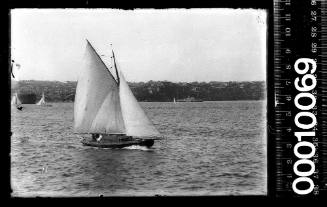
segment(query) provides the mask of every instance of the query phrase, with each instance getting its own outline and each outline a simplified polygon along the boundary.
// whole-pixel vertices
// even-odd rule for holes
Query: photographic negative
[[[94,196],[145,196],[166,195],[170,196],[219,195],[267,195],[266,105],[267,31],[267,11],[262,9],[140,9],[130,10],[108,9],[12,9],[11,14],[11,144],[11,180],[12,196],[17,197],[45,196],[49,197]]]

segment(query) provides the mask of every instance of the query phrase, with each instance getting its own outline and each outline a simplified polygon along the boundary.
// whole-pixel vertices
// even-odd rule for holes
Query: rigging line
[[[117,77],[118,85],[120,84],[120,78],[118,72],[116,63],[115,58],[114,52],[112,48],[112,51],[114,62],[115,69]]]

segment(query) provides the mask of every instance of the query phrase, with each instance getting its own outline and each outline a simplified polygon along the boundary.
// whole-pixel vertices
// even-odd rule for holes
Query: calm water
[[[266,156],[265,101],[228,101],[224,102],[175,103],[140,103],[159,131],[165,136],[164,140],[156,141],[153,147],[149,149],[142,147],[130,147],[126,149],[104,149],[82,146],[78,137],[73,132],[73,103],[56,103],[51,107],[40,107],[33,105],[25,105],[24,111],[12,110],[11,171],[11,183],[13,191],[13,196],[76,196],[147,195],[152,196],[156,194],[165,195],[231,195],[266,194]]]

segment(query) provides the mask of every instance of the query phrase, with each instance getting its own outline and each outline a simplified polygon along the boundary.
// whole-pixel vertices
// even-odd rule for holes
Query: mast
[[[117,68],[115,57],[113,49],[112,50],[113,58],[115,70],[117,78],[118,86],[120,83],[120,79]]]

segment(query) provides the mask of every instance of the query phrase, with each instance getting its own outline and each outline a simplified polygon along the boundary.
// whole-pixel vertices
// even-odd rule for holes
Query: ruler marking
[[[316,151],[318,156],[314,156],[312,159],[318,160],[317,165],[319,179],[312,177],[315,184],[326,187],[318,189],[320,193],[327,190],[327,176],[323,177],[322,175],[327,175],[327,160],[322,159],[323,155],[327,158],[327,140],[324,139],[327,135],[327,55],[327,1],[317,0],[313,0],[305,2],[292,0],[275,0],[273,14],[273,29],[274,47],[273,51],[274,59],[274,99],[275,103],[274,112],[274,121],[273,128],[269,128],[269,131],[274,134],[275,142],[274,141],[275,159],[275,169],[274,173],[276,173],[275,188],[278,195],[285,193],[293,192],[290,184],[296,177],[292,168],[293,164],[287,164],[288,160],[296,161],[293,148],[297,142],[294,133],[298,128],[294,129],[294,118],[298,110],[294,111],[295,107],[294,102],[295,95],[301,93],[295,90],[294,84],[295,74],[294,66],[295,58],[305,57],[310,58],[316,58],[317,69],[315,73],[317,84],[315,88],[315,96],[317,101],[315,106],[316,110],[309,110],[317,113],[317,119],[316,134],[315,138],[319,140],[307,139],[316,146]],[[299,27],[300,34],[292,33],[291,38],[285,36],[288,34],[285,30],[288,26],[293,33],[295,27]],[[302,14],[297,13],[295,5],[301,5],[301,8],[307,8],[301,10]],[[286,64],[292,65],[291,70],[286,70]],[[307,20],[307,27],[303,26],[302,20]],[[286,49],[290,49],[292,53],[286,55]],[[305,37],[301,43],[297,38],[298,37]],[[296,24],[299,18],[302,24]],[[303,50],[301,50],[299,45],[303,45]],[[316,21],[313,21],[312,17],[315,17]],[[314,26],[315,31],[311,31]]]

